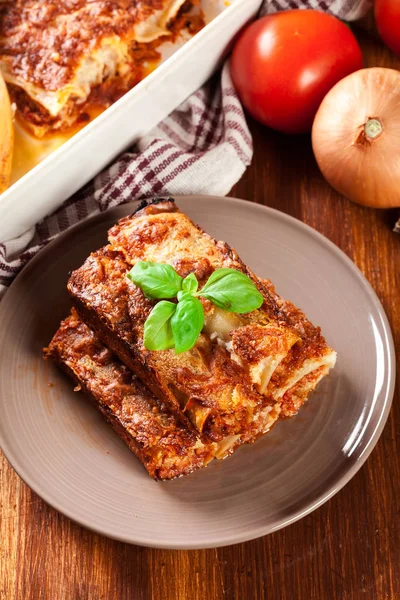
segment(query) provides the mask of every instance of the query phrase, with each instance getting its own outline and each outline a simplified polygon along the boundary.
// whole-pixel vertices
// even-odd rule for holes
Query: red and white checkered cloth
[[[194,194],[225,195],[239,179],[252,160],[252,141],[242,108],[234,90],[226,64],[221,73],[216,75],[130,150],[121,155],[114,164],[106,169],[87,185],[68,200],[54,213],[43,220],[19,238],[0,243],[0,296],[5,291],[21,268],[46,244],[68,228],[89,216],[134,199],[162,195]],[[330,12],[345,20],[352,20],[362,17],[371,5],[371,0],[266,0],[262,9],[263,14],[291,8],[312,8]]]

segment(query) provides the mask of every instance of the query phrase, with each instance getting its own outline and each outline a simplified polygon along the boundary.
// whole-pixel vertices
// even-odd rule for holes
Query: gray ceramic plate
[[[177,204],[211,234],[230,243],[257,274],[271,278],[280,293],[303,308],[311,320],[320,325],[328,341],[338,352],[338,365],[295,419],[279,422],[270,434],[224,461],[214,461],[208,468],[173,482],[154,482],[135,458],[81,394],[73,393],[71,382],[41,358],[41,348],[48,343],[59,322],[68,313],[69,303],[65,287],[69,271],[81,264],[87,255],[106,241],[106,230],[119,218],[132,211],[134,205],[120,207],[81,224],[51,244],[25,268],[0,304],[0,444],[13,467],[32,489],[53,506],[82,525],[119,540],[156,547],[179,548],[215,547],[248,540],[284,527],[318,507],[340,489],[356,473],[373,448],[387,419],[394,387],[394,345],[385,314],[371,287],[352,263],[336,246],[302,223],[277,211],[238,200],[213,197],[184,197]]]

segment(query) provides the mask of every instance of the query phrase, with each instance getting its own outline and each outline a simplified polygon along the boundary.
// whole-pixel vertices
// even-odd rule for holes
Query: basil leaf
[[[170,298],[175,297],[182,287],[182,279],[170,265],[162,263],[156,263],[148,261],[139,261],[130,271],[127,276],[134,283],[141,289],[147,298],[154,299]]]
[[[181,290],[183,291],[178,292],[177,297],[178,302],[183,301],[181,300],[187,299],[192,297],[192,295],[190,292]]]
[[[257,289],[254,283],[248,276],[241,272],[230,268],[223,268],[215,270],[203,288],[196,294],[208,299],[214,304],[220,308],[229,312],[244,313],[250,312],[259,308],[262,304],[264,299],[262,295]]]
[[[192,293],[196,292],[198,288],[198,282],[196,277],[194,273],[191,273],[183,280],[182,285],[182,290]]]
[[[155,305],[146,321],[144,325],[144,346],[149,350],[166,350],[174,347],[174,340],[171,325],[171,318],[176,311],[177,305],[168,301],[160,301]]]
[[[201,302],[195,297],[188,295],[184,295],[177,307],[171,319],[171,324],[173,336],[175,344],[175,351],[177,354],[188,350],[194,346],[204,325],[204,311]]]

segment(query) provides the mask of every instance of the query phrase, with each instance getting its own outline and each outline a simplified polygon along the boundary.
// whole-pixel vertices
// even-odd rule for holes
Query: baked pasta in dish
[[[76,122],[88,120],[90,107],[105,108],[140,81],[147,73],[149,63],[159,58],[157,47],[161,41],[174,36],[183,28],[200,29],[203,24],[197,14],[197,20],[191,22],[190,12],[199,0],[61,0],[57,2],[42,0],[3,0],[0,4],[0,68],[8,85],[11,96],[17,107],[17,113],[24,123],[38,138],[49,132],[66,129]]]

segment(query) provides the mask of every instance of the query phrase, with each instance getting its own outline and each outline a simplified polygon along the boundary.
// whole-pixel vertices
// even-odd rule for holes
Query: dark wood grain
[[[342,491],[317,511],[284,530],[252,542],[215,550],[183,552],[145,549],[112,541],[81,528],[51,509],[23,484],[1,455],[0,472],[0,600],[285,600],[398,600],[400,596],[400,399],[398,388],[389,421],[373,453],[361,470]],[[333,241],[351,257],[371,282],[383,304],[391,323],[398,349],[400,345],[400,237],[391,231],[396,216],[393,212],[381,212],[359,207],[340,197],[324,182],[315,163],[308,137],[285,137],[250,122],[256,149],[253,164],[233,191],[234,195],[276,208],[303,220]],[[359,34],[368,66],[380,65],[399,68],[400,62],[363,26]]]

